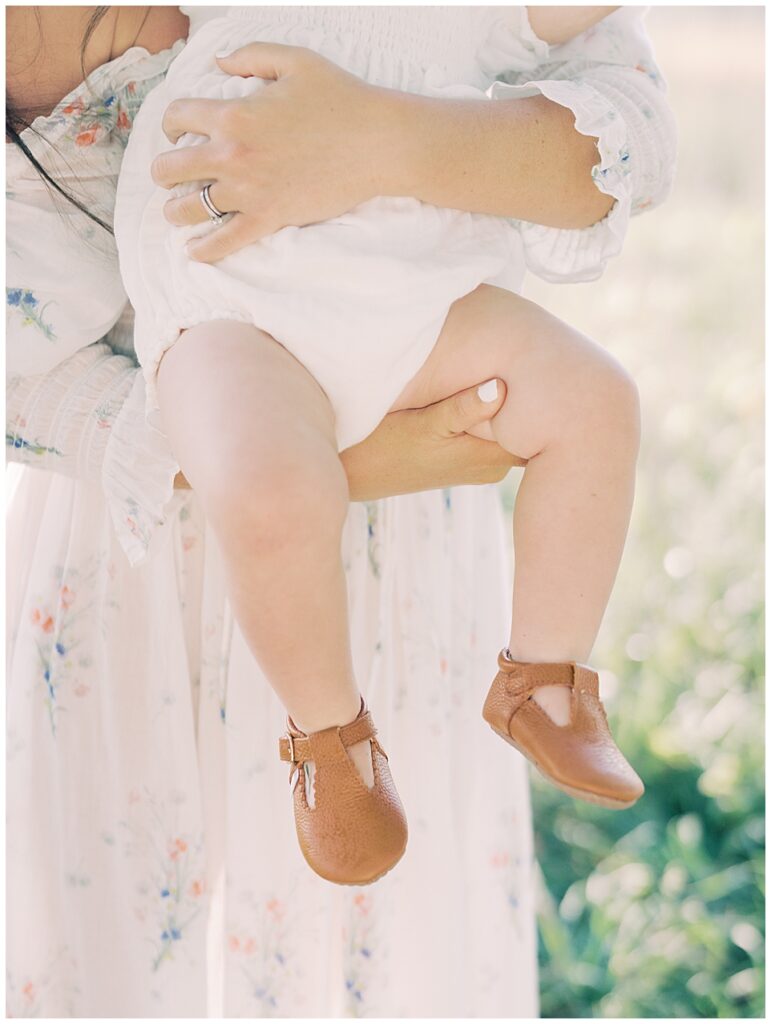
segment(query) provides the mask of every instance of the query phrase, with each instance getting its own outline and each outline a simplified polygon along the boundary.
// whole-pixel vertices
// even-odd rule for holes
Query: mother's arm
[[[513,466],[525,467],[526,461],[507,452],[496,443],[465,433],[468,429],[480,425],[493,417],[505,400],[505,383],[499,379],[496,401],[486,402],[481,399],[475,386],[427,407],[390,413],[365,440],[341,452],[340,458],[347,476],[350,501],[371,501],[386,497],[459,485],[500,482]],[[175,487],[186,488],[190,485],[180,471],[175,481]]]
[[[287,224],[305,224],[335,216],[376,195],[410,195],[437,205],[508,217],[540,229],[525,236],[526,248],[537,241],[533,270],[550,272],[544,248],[592,249],[581,258],[561,259],[561,270],[595,276],[620,246],[630,213],[657,205],[668,191],[674,163],[674,123],[638,8],[621,8],[564,45],[551,46],[535,35],[524,8],[503,8],[497,35],[481,55],[493,84],[486,100],[423,96],[372,86],[307,49],[264,43],[251,44],[219,62],[228,73],[275,79],[269,87],[241,101],[179,100],[168,107],[164,125],[171,140],[187,130],[209,136],[208,144],[160,154],[152,168],[157,183],[167,186],[198,179],[213,181],[212,198],[222,210],[239,211],[225,226],[190,245],[192,257],[210,262]],[[168,201],[166,213],[172,224],[194,223],[206,218],[196,194]]]

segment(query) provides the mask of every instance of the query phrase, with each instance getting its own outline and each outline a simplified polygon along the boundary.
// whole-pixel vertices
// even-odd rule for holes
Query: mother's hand
[[[390,413],[364,441],[339,453],[348,478],[351,501],[364,501],[457,485],[491,483],[501,481],[512,466],[526,466],[526,461],[507,452],[495,442],[478,438],[464,432],[491,419],[503,404],[506,391],[504,382],[499,379],[497,399],[491,403],[482,401],[475,386],[427,407]]]
[[[151,165],[154,182],[166,188],[192,181],[213,182],[209,195],[219,210],[236,213],[224,226],[188,246],[191,258],[210,263],[289,224],[300,226],[338,216],[379,193],[378,177],[384,125],[380,112],[386,90],[369,84],[308,48],[273,43],[252,43],[217,61],[227,74],[273,80],[257,92],[242,99],[217,100],[201,99],[175,100],[166,110],[162,128],[173,143],[185,132],[208,137],[208,142],[160,154]],[[197,224],[207,219],[197,192],[167,202],[164,215],[174,225]]]
[[[427,407],[394,412],[385,417],[373,433],[360,443],[341,452],[340,457],[348,478],[351,501],[374,500],[389,496],[458,485],[491,483],[501,481],[512,466],[525,466],[526,461],[507,452],[496,443],[478,438],[464,432],[491,419],[499,409],[505,397],[505,384],[498,380],[498,397],[492,402],[482,402],[475,386]],[[175,487],[190,487],[181,472],[175,481]]]

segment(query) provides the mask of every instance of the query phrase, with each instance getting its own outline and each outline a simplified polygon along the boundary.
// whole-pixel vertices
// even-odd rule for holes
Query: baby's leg
[[[348,506],[347,481],[337,453],[333,413],[327,397],[305,368],[270,336],[252,326],[221,320],[189,329],[163,357],[157,376],[162,418],[181,468],[199,497],[222,550],[234,613],[248,646],[298,727],[306,733],[352,722],[360,710],[360,696],[354,678],[348,633],[347,594],[340,549],[341,533]],[[368,741],[349,749],[366,782],[373,783]]]
[[[632,507],[640,428],[637,389],[626,372],[604,349],[533,303],[502,289],[485,285],[453,304],[438,342],[427,361],[396,402],[393,409],[423,406],[494,375],[506,381],[507,398],[491,423],[493,438],[510,452],[529,460],[519,489],[514,516],[515,574],[510,650],[514,660],[535,662],[588,661],[619,565]],[[567,720],[568,694],[564,686],[538,689],[536,697],[561,724]]]

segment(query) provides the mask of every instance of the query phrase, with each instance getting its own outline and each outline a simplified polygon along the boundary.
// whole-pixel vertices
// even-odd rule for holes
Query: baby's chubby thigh
[[[390,411],[431,404],[483,381],[499,377],[506,385],[506,401],[490,422],[469,432],[495,441],[515,455],[528,460],[565,435],[579,431],[600,440],[611,431],[637,433],[639,412],[637,389],[625,368],[600,345],[536,304],[511,291],[484,283],[452,304],[438,339],[426,361],[400,394]]]
[[[221,542],[238,550],[240,546],[300,544],[312,535],[318,542],[327,533],[330,541],[338,540],[348,509],[347,480],[337,453],[334,413],[328,397],[304,366],[270,335],[249,324],[219,320],[187,329],[164,354],[158,369],[157,390],[161,418],[182,471],[198,496]]]

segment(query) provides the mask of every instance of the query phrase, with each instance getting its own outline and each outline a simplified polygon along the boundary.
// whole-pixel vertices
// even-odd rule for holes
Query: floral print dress
[[[7,146],[8,453],[10,460],[7,538],[7,998],[10,1017],[534,1016],[538,1013],[535,917],[536,882],[526,765],[518,755],[491,735],[479,714],[508,627],[511,596],[510,534],[495,487],[459,488],[351,506],[343,540],[356,676],[376,717],[411,824],[408,854],[384,880],[366,889],[334,887],[309,872],[296,845],[286,769],[276,752],[285,715],[246,647],[228,605],[220,554],[193,492],[173,490],[174,456],[144,418],[144,393],[112,239],[103,229],[45,187],[18,149]],[[669,114],[637,13],[605,22],[580,84],[578,64],[534,37],[522,8],[506,8],[499,32],[500,88],[554,88],[579,119],[592,113],[616,205],[604,222],[582,232],[522,226],[534,270],[561,280],[596,275],[620,246],[629,213],[658,201],[669,187],[672,137]],[[136,47],[98,70],[23,138],[56,179],[109,223],[123,148],[138,106],[164,74],[179,45],[156,56]]]

